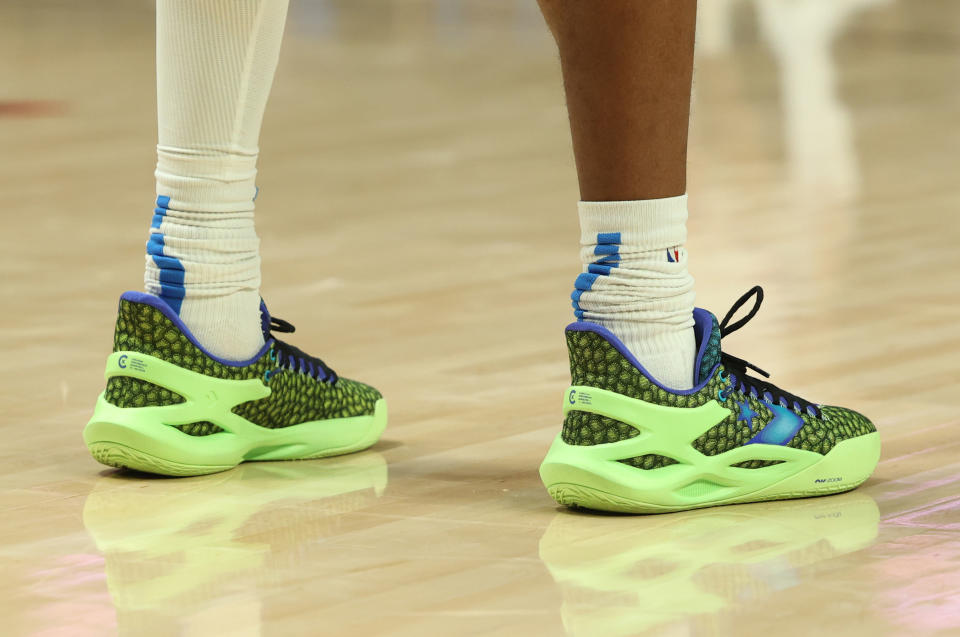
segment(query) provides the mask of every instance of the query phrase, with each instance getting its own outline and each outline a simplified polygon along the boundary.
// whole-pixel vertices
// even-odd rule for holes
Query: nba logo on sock
[[[666,250],[667,254],[667,258],[668,262],[673,263],[680,261],[680,256],[681,246],[674,246]]]

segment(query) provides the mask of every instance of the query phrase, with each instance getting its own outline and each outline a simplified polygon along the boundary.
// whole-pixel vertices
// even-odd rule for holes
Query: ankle
[[[613,332],[659,382],[674,389],[692,388],[695,342],[693,327],[693,280],[687,270],[687,254],[683,245],[686,239],[686,195],[664,199],[623,202],[581,202],[579,207],[581,227],[581,259],[585,270],[577,278],[572,296],[576,318],[601,324]]]
[[[260,316],[260,298],[258,293],[250,291],[242,291],[222,296],[187,299],[182,306],[180,317],[200,344],[211,354],[219,358],[235,362],[249,360],[261,350],[265,342]]]
[[[244,360],[256,353],[263,344],[259,307],[260,266],[259,241],[254,228],[252,211],[197,212],[178,210],[168,197],[160,196],[158,200],[148,242],[144,280],[147,291],[160,297],[180,316],[201,344],[216,356],[231,360]]]

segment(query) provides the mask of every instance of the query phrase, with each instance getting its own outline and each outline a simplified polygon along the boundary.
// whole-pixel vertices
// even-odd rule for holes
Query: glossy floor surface
[[[257,464],[198,479],[158,479],[106,469],[89,458],[79,435],[100,390],[118,294],[141,286],[143,251],[153,204],[154,121],[153,6],[149,0],[4,0],[0,5],[0,189],[3,203],[0,398],[0,633],[5,635],[296,634],[393,635],[960,635],[960,456],[958,443],[960,206],[960,4],[948,0],[702,1],[690,157],[690,253],[700,304],[720,313],[749,285],[764,284],[768,298],[760,315],[724,347],[773,372],[776,382],[814,399],[853,406],[874,418],[885,440],[876,475],[856,492],[822,499],[737,506],[646,518],[574,513],[554,505],[538,481],[537,466],[560,423],[560,397],[568,379],[562,329],[571,316],[568,293],[579,269],[575,179],[555,54],[533,0],[293,0],[287,38],[263,133],[258,226],[263,242],[265,295],[275,312],[300,326],[295,343],[382,389],[392,406],[384,440],[368,452],[330,460]]]

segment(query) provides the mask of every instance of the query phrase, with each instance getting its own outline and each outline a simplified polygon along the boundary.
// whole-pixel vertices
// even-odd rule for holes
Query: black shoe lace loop
[[[821,417],[818,406],[800,397],[785,391],[768,381],[748,375],[747,370],[752,370],[766,378],[770,377],[769,373],[745,360],[721,351],[721,361],[730,374],[731,387],[737,387],[741,393],[749,393],[755,397],[775,403],[798,412],[803,410],[815,417]],[[758,313],[764,297],[762,287],[754,286],[733,304],[720,323],[720,333],[722,339],[743,327]],[[751,298],[755,299],[754,304],[745,317],[730,323],[734,316]]]
[[[295,327],[285,320],[270,316],[270,334],[274,339],[273,352],[271,352],[271,358],[277,361],[278,367],[301,373],[305,373],[315,379],[335,384],[339,378],[336,372],[327,365],[319,358],[308,355],[300,349],[276,338],[273,333],[295,333]]]
[[[294,333],[296,328],[290,323],[282,319],[270,316],[270,332],[289,333]]]

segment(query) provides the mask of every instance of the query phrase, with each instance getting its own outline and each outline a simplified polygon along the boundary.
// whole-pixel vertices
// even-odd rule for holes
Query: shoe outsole
[[[828,454],[813,462],[803,456],[814,452],[792,450],[800,461],[798,470],[784,477],[781,469],[768,475],[777,477],[764,483],[766,469],[743,469],[731,467],[725,476],[709,475],[707,479],[674,466],[648,471],[589,456],[583,451],[588,448],[567,445],[557,438],[540,469],[541,477],[551,496],[561,505],[601,511],[644,514],[680,511],[722,505],[823,496],[852,490],[867,480],[876,466],[880,456],[880,438],[877,432],[839,442]]]
[[[113,442],[95,442],[89,444],[88,448],[94,459],[104,465],[120,469],[128,469],[153,474],[179,477],[203,475],[222,472],[233,468],[237,465],[200,465],[186,464],[158,457],[122,444]]]
[[[161,423],[151,422],[144,423],[131,419],[123,423],[94,418],[84,430],[84,439],[94,459],[106,466],[168,476],[196,476],[222,472],[248,461],[304,460],[349,454],[367,449],[378,441],[387,424],[386,400],[379,399],[372,415],[309,422],[282,429],[265,429],[251,424],[242,435],[226,432],[200,437],[192,437]],[[107,412],[120,413],[106,408]]]

